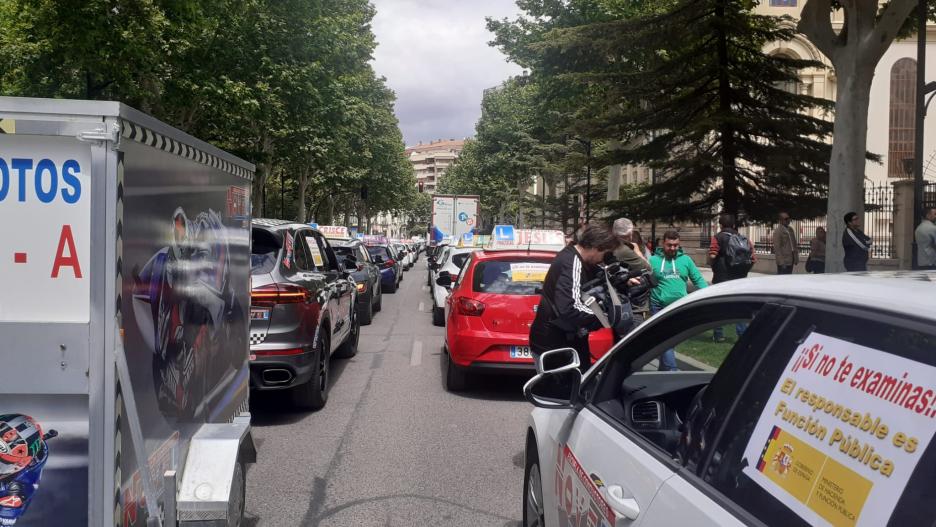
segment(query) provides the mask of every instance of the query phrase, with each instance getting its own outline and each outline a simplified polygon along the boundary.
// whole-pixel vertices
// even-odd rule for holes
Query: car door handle
[[[607,492],[609,500],[609,506],[616,512],[622,515],[629,520],[636,520],[640,511],[637,501],[631,497],[624,497],[627,495],[623,487],[619,485],[611,485],[607,487]]]

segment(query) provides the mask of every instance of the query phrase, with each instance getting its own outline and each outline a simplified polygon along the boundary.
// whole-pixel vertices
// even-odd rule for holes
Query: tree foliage
[[[331,220],[340,212],[346,222],[353,216],[403,209],[412,203],[415,182],[393,111],[394,95],[369,65],[376,42],[369,25],[375,10],[366,0],[85,0],[0,0],[0,93],[7,95],[119,100],[258,164],[253,203],[256,216],[273,209],[289,218],[306,222],[313,215]],[[290,208],[279,204],[288,192]]]
[[[512,22],[492,22],[496,42],[512,59],[530,68],[544,100],[556,110],[556,121],[569,131],[593,141],[597,165],[628,164],[649,166],[660,175],[655,184],[630,190],[624,200],[607,204],[611,210],[637,217],[677,219],[699,218],[721,209],[759,219],[771,218],[778,209],[788,209],[808,217],[822,214],[827,183],[830,123],[808,113],[812,108],[830,109],[829,103],[784,88],[797,84],[799,68],[822,65],[762,53],[767,42],[792,39],[792,30],[775,17],[753,15],[754,2],[747,0],[674,0],[658,2],[636,2],[620,0],[529,1],[527,16]],[[563,12],[544,15],[546,8]]]

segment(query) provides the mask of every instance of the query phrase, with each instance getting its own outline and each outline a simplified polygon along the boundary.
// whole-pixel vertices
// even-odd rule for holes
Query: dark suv
[[[380,267],[371,261],[370,255],[366,248],[360,240],[335,239],[329,238],[328,240],[338,257],[351,273],[357,292],[357,300],[356,304],[358,319],[361,325],[370,325],[374,313],[380,311],[382,304],[381,276]]]
[[[323,235],[309,226],[279,220],[257,219],[252,222],[250,340],[251,387],[260,390],[274,390],[291,388],[297,405],[316,410],[326,404],[328,393],[329,362],[332,355],[343,358],[356,354],[359,335],[359,325],[354,307],[356,292],[351,277]]]

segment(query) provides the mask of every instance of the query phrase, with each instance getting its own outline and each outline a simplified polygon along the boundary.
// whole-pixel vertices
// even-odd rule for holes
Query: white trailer
[[[0,97],[0,361],[0,508],[0,525],[36,526],[239,525],[243,514],[246,465],[255,461],[248,409],[248,358],[251,165],[144,114],[118,103]]]
[[[456,242],[468,233],[472,233],[474,229],[478,227],[478,216],[480,197],[475,195],[445,195],[437,194],[432,196],[433,203],[432,212],[430,239],[438,242],[444,239],[451,239]]]

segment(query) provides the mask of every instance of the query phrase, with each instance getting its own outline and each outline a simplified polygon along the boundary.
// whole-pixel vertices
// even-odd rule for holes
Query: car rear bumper
[[[477,362],[465,367],[455,365],[460,369],[473,373],[488,375],[489,374],[504,375],[530,376],[536,373],[536,368],[534,363],[494,363]]]
[[[531,359],[511,359],[509,350],[511,346],[529,346],[529,335],[510,333],[496,333],[484,331],[460,331],[449,335],[446,345],[452,361],[456,365],[463,368],[477,368],[481,370],[493,370],[502,369],[506,371],[519,370],[535,371],[535,362]]]
[[[395,284],[396,280],[396,273],[394,269],[381,270],[381,284],[385,286],[391,286]]]
[[[295,355],[275,356],[256,356],[256,351],[251,348],[250,373],[250,385],[253,390],[280,390],[287,389],[304,384],[312,378],[316,366],[314,352],[310,351]]]

